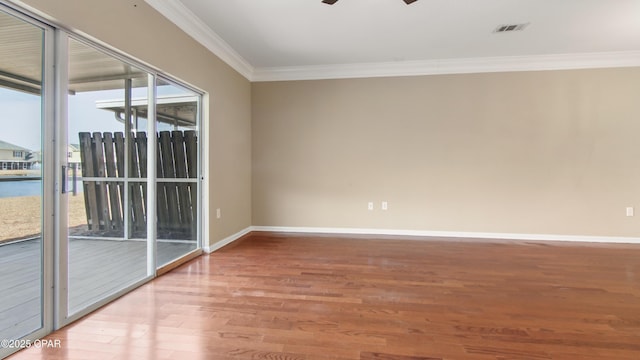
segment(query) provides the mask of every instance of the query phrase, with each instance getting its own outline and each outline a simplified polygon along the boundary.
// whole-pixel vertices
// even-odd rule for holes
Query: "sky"
[[[0,133],[0,140],[24,147],[33,151],[41,149],[41,100],[39,96],[11,90],[0,88],[0,123],[3,129]],[[98,131],[102,132],[109,131],[124,131],[124,125],[116,121],[113,112],[97,109],[95,104],[96,100],[113,99],[121,98],[122,90],[118,91],[112,90],[108,91],[79,93],[68,97],[69,131],[69,143],[78,143],[77,134],[82,131]]]
[[[34,151],[41,150],[41,105],[40,96],[0,87],[0,140],[8,142]],[[125,92],[121,89],[88,92],[80,92],[68,96],[69,135],[69,143],[75,144],[79,143],[78,132],[103,132],[124,131],[124,124],[116,120],[113,112],[96,108],[96,100],[123,100]],[[163,86],[158,89],[158,95],[180,94],[185,92],[182,89],[172,86]],[[132,98],[144,98],[147,94],[147,88],[132,89]],[[146,122],[140,122],[140,126],[146,126]]]
[[[7,89],[0,87],[0,125],[2,130],[0,133],[0,140],[1,140],[33,150],[40,150],[41,134],[40,124],[41,112],[40,96],[37,96]]]

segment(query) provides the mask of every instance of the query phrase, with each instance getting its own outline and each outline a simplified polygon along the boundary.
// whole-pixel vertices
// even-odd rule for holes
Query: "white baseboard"
[[[208,246],[203,247],[203,250],[207,253],[211,253],[237,240],[252,231],[254,231],[252,226],[250,226],[215,243]]]
[[[570,235],[535,234],[507,233],[463,232],[441,231],[409,230],[354,228],[303,227],[258,226],[250,226],[211,245],[203,248],[206,253],[211,253],[239,239],[252,231],[273,232],[296,233],[337,234],[358,235],[403,236],[413,240],[427,240],[424,238],[466,238],[520,240],[525,241],[552,241],[575,242],[606,243],[640,244],[640,238],[630,237],[592,236]]]
[[[593,243],[617,243],[640,244],[640,238],[632,237],[587,236],[571,235],[533,234],[507,233],[463,232],[439,231],[407,230],[377,229],[355,228],[335,228],[313,227],[289,227],[267,226],[252,226],[250,231],[284,232],[297,233],[315,233],[338,234],[379,235],[384,235],[414,237],[464,238],[500,239],[515,240],[538,241],[592,242]]]

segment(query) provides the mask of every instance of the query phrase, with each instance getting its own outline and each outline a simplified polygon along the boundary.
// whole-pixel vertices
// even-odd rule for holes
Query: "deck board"
[[[69,309],[74,313],[119,290],[145,277],[146,273],[146,241],[127,241],[72,239],[69,242]],[[41,240],[38,238],[0,246],[0,301],[0,338],[5,339],[15,338],[39,328],[41,321],[40,311],[41,295],[40,272],[41,263],[40,259]],[[165,264],[196,248],[194,243],[176,242],[158,242],[158,264]]]

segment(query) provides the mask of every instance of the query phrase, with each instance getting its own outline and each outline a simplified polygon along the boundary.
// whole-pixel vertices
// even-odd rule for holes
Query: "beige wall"
[[[640,236],[640,216],[625,217],[625,206],[640,207],[640,68],[477,74],[412,77],[258,83],[252,84],[253,225],[277,226],[373,228],[408,230],[611,236]],[[380,211],[380,201],[389,201],[389,211]],[[375,201],[376,211],[367,211],[367,201]]]
[[[209,215],[210,239],[205,239],[205,244],[214,243],[251,225],[251,122],[251,88],[249,82],[141,0],[76,1],[62,0],[26,0],[22,2],[43,12],[65,26],[85,33],[105,43],[207,92],[209,118],[204,128],[209,138],[209,198],[211,211]],[[215,208],[222,208],[222,219],[216,221]]]

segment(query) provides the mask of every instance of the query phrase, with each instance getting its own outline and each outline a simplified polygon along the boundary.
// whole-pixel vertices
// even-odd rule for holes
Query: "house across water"
[[[29,149],[0,140],[0,171],[5,170],[28,170],[33,168],[36,162],[31,151]]]

